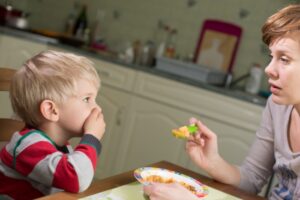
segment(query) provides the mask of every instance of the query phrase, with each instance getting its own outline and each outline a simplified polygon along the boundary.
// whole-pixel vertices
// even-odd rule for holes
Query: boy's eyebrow
[[[87,95],[91,96],[89,95],[94,95],[96,93],[92,92],[88,92],[83,94]]]

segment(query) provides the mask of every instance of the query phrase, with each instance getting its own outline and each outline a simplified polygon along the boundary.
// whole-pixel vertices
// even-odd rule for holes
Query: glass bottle
[[[169,32],[169,34],[166,45],[165,50],[165,57],[172,58],[176,57],[175,56],[176,51],[175,44],[175,35],[177,34],[177,30],[175,29],[171,29]]]
[[[159,32],[159,36],[157,44],[156,53],[155,57],[158,58],[164,56],[165,52],[166,44],[168,38],[169,26],[165,25],[162,26],[164,27],[160,27]]]
[[[77,17],[75,25],[73,34],[76,38],[83,39],[85,30],[87,27],[88,23],[87,18],[87,13],[86,15],[87,10],[87,6],[85,5],[83,5],[82,8],[81,12],[80,12],[78,17]]]
[[[255,63],[254,63],[250,69],[250,76],[247,81],[246,84],[245,88],[246,92],[248,92],[252,94],[257,94],[259,91],[262,78],[263,74],[263,70],[259,64]]]

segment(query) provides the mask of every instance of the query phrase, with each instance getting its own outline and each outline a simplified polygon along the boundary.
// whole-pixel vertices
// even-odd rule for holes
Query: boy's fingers
[[[99,118],[100,114],[99,109],[97,108],[93,108],[91,112],[91,116],[97,118]]]

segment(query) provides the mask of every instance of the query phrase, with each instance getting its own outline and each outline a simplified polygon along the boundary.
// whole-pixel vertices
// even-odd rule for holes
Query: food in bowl
[[[134,176],[138,181],[144,185],[146,185],[150,184],[154,182],[163,183],[167,184],[176,182],[184,186],[185,187],[197,196],[201,198],[206,196],[208,193],[208,187],[197,180],[191,177],[185,175],[178,172],[169,170],[167,169],[151,167],[141,167],[143,168],[139,168],[134,171]]]
[[[172,178],[164,178],[160,176],[156,175],[152,175],[147,177],[146,176],[145,181],[149,182],[153,182],[162,183],[168,184],[178,182],[176,181]],[[189,190],[195,194],[196,192],[196,191],[195,187],[188,184],[182,181],[179,182],[179,183]]]

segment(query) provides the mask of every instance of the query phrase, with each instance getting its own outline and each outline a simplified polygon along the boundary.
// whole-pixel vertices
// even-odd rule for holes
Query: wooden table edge
[[[100,180],[95,179],[87,190],[81,193],[60,192],[50,195],[39,198],[37,199],[41,200],[61,200],[76,199],[81,198],[97,193],[117,187],[136,181],[133,175],[134,169],[126,172]],[[214,180],[203,175],[197,173],[190,170],[169,162],[167,161],[162,161],[154,163],[147,166],[163,168],[179,172],[186,175],[190,176],[211,187],[224,192],[235,196],[242,199],[249,200],[264,200],[265,198],[258,196],[246,193],[246,192],[232,186],[221,183]]]

